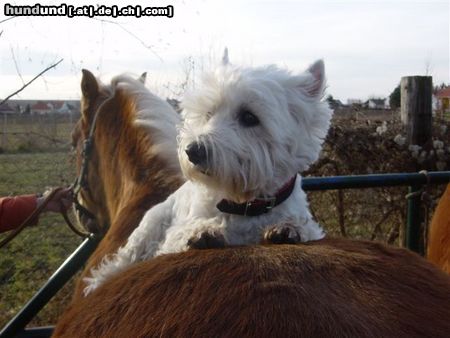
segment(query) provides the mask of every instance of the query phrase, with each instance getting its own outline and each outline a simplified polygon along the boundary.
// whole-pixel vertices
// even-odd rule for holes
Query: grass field
[[[39,225],[24,230],[16,239],[0,250],[0,328],[4,325],[31,297],[44,283],[72,251],[77,247],[81,240],[69,230],[61,216],[57,214],[44,214],[40,219]],[[42,192],[49,187],[70,185],[74,177],[74,167],[69,151],[64,152],[13,154],[0,154],[0,196]],[[60,312],[70,297],[72,285],[69,283],[45,308],[33,321],[31,325],[45,325],[55,323]]]
[[[16,115],[10,116],[0,115],[0,153],[35,152],[50,152],[67,150],[71,141],[70,135],[78,116],[54,115],[34,115],[24,116]]]

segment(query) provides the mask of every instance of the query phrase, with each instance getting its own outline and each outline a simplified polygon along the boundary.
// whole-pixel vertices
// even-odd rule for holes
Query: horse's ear
[[[147,72],[143,72],[145,73],[142,73],[138,80],[142,83],[145,84],[147,76]]]
[[[97,80],[93,74],[89,71],[85,69],[82,69],[82,74],[81,87],[83,98],[87,100],[93,102],[91,101],[95,100],[98,95],[99,91],[99,86]]]

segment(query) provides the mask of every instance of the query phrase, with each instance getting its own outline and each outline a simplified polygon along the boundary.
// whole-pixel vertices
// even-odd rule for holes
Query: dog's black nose
[[[206,160],[207,154],[205,146],[203,144],[199,144],[196,142],[192,142],[194,143],[189,144],[186,150],[185,151],[191,163],[195,164],[193,165],[198,165],[203,164]]]

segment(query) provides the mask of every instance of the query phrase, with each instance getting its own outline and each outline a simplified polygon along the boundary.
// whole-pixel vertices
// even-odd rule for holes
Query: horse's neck
[[[139,186],[133,179],[134,178],[126,175],[130,172],[129,164],[129,160],[117,158],[116,161],[105,164],[111,168],[105,172],[103,176],[103,183],[106,206],[106,208],[110,222],[110,226],[114,226],[117,222],[117,218],[124,208],[124,206],[128,206],[132,200],[136,202],[132,204],[140,203],[139,198],[144,194],[143,189],[145,188]]]
[[[147,143],[139,143],[132,139],[126,139],[116,144],[117,149],[110,149],[111,156],[105,156],[101,157],[103,170],[101,174],[107,212],[110,223],[109,235],[120,238],[127,237],[138,225],[145,212],[154,205],[163,201],[182,184],[182,174],[166,164],[166,160],[148,150],[152,148]]]

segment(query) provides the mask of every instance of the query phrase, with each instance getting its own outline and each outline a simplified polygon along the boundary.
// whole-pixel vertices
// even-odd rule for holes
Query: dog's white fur
[[[291,223],[303,242],[324,238],[324,232],[313,219],[309,211],[306,195],[301,187],[301,176],[296,173],[304,170],[318,158],[322,143],[327,133],[332,113],[327,104],[322,101],[325,82],[323,61],[317,61],[302,74],[294,75],[275,66],[256,68],[241,68],[229,64],[227,52],[221,66],[204,76],[200,87],[186,95],[182,103],[184,124],[179,133],[178,146],[178,156],[182,170],[188,181],[162,203],[149,210],[128,240],[126,245],[110,258],[106,258],[98,268],[92,270],[92,278],[86,278],[85,295],[89,294],[107,279],[135,262],[163,254],[188,250],[189,239],[198,238],[204,233],[220,234],[228,245],[258,244],[267,228],[285,222]],[[274,195],[293,175],[298,175],[293,192],[288,199],[265,214],[253,217],[234,215],[220,212],[215,206],[223,199],[241,202]],[[204,145],[207,150],[206,164],[194,165],[189,159],[185,150],[193,142]],[[259,124],[247,127],[241,123],[239,114],[244,110],[251,113],[259,119]]]

